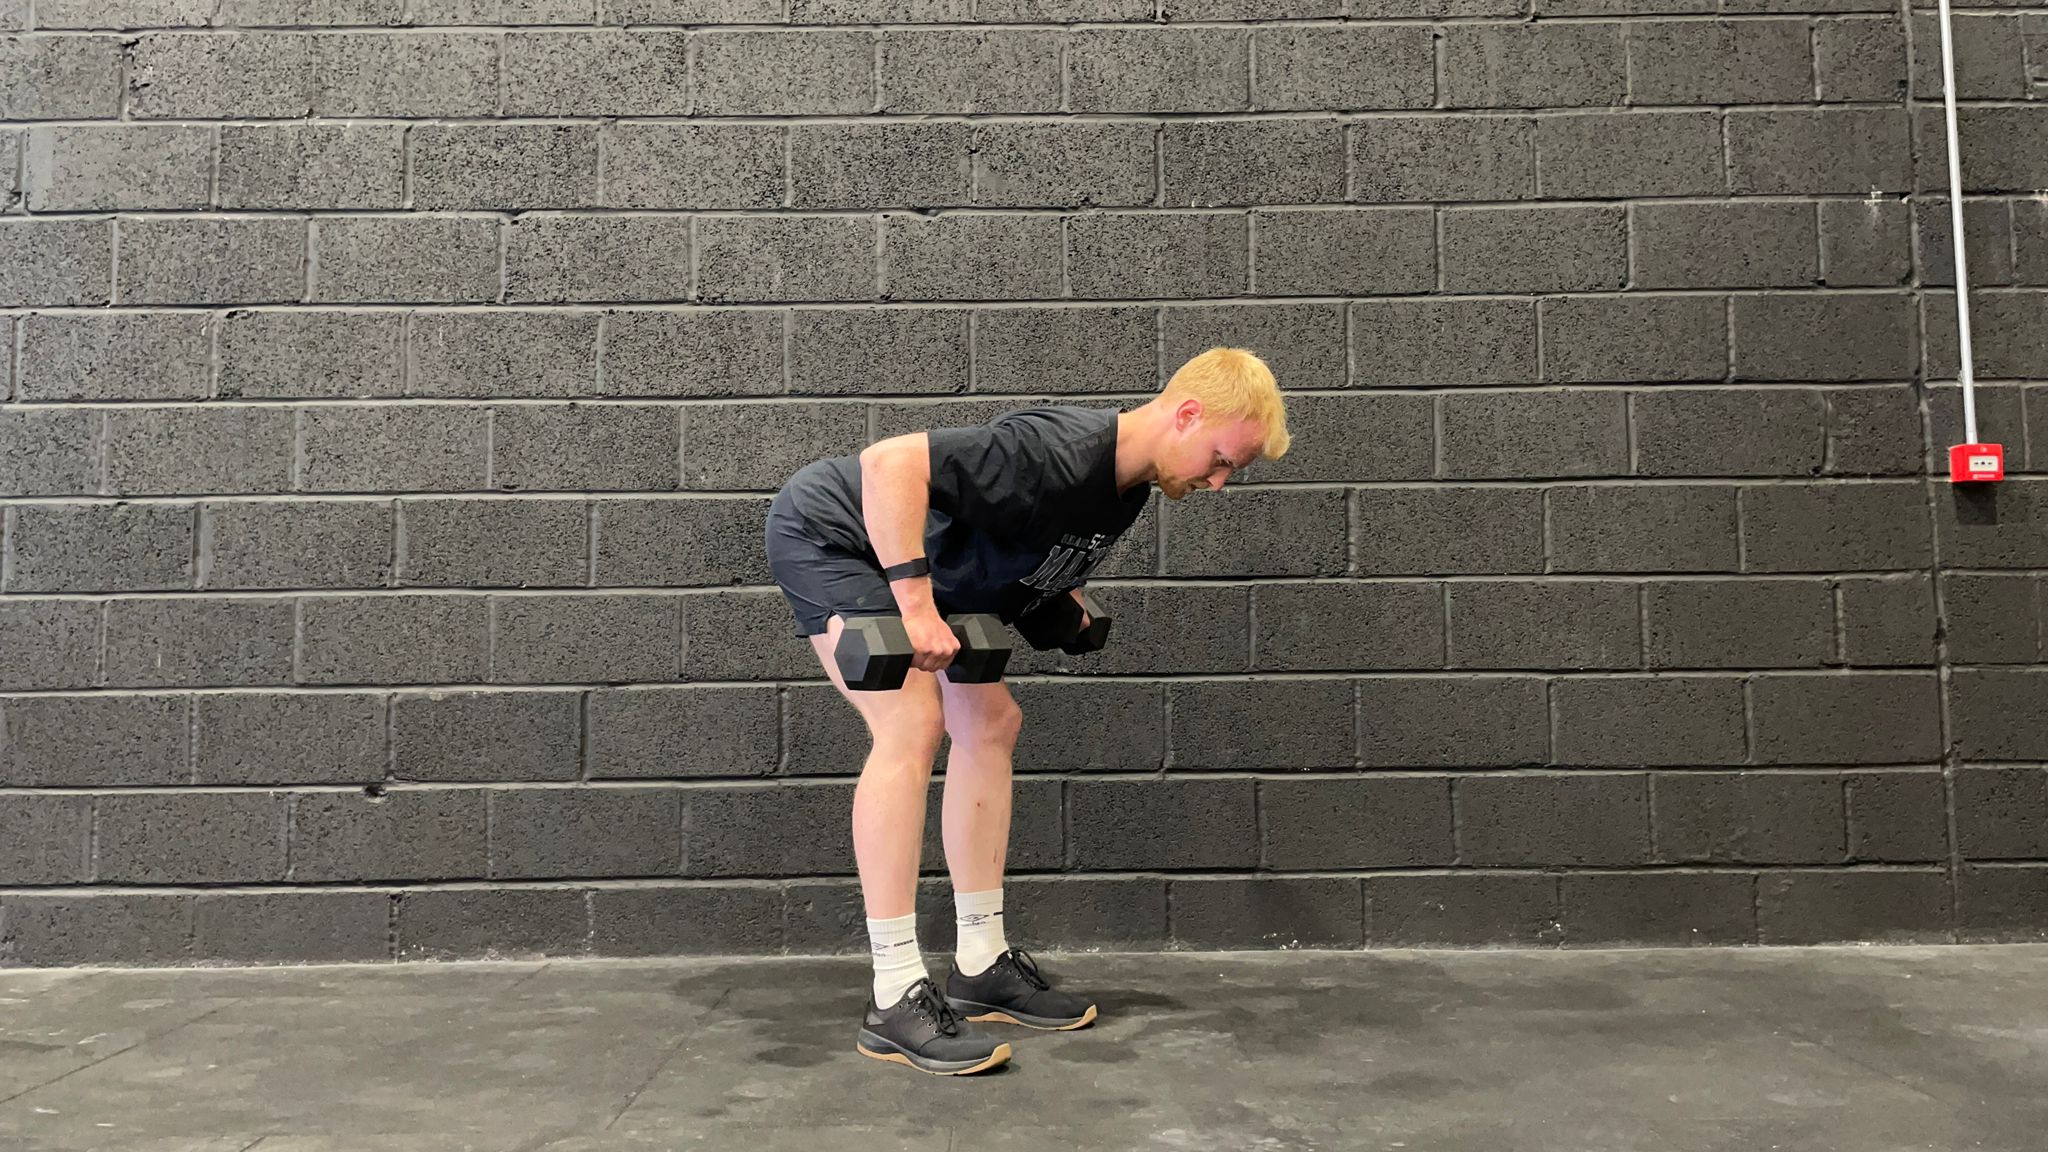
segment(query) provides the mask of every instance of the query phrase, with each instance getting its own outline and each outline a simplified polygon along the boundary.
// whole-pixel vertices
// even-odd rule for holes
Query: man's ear
[[[1202,402],[1196,398],[1191,397],[1184,399],[1175,409],[1175,428],[1184,432],[1202,417]]]

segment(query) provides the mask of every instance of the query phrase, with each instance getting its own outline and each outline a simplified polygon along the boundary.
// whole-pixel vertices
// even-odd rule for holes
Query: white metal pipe
[[[1959,379],[1962,390],[1966,443],[1978,443],[1978,435],[1974,397],[1972,340],[1969,316],[1969,287],[1964,229],[1964,210],[1958,137],[1953,54],[1952,21],[1949,0],[1939,0],[1943,85],[1954,269],[1960,354]]]

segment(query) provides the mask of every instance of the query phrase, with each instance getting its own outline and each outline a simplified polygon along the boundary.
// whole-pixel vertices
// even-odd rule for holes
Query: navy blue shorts
[[[874,556],[823,541],[788,504],[786,496],[779,494],[770,504],[765,533],[766,554],[772,574],[795,616],[796,636],[807,637],[824,633],[832,615],[850,616],[892,614],[898,611],[893,594]]]

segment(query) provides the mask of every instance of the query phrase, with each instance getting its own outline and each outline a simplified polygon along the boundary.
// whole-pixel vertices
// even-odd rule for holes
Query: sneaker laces
[[[939,1033],[946,1036],[956,1036],[965,1018],[939,995],[930,980],[922,980],[906,994],[914,1010],[931,1022]]]
[[[1038,990],[1046,990],[1050,987],[1049,983],[1041,974],[1034,959],[1025,950],[1013,948],[1007,954],[1013,968],[1020,976]]]

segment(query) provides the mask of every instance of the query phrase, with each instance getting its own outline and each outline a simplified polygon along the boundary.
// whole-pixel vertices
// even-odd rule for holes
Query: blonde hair
[[[1171,377],[1160,394],[1168,399],[1193,398],[1201,402],[1205,414],[1222,419],[1250,419],[1262,426],[1264,434],[1261,456],[1271,460],[1285,455],[1291,443],[1282,396],[1271,368],[1253,352],[1241,348],[1213,347],[1189,359]]]

